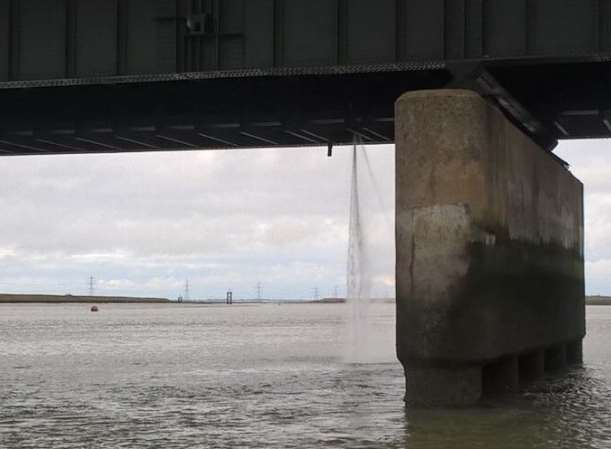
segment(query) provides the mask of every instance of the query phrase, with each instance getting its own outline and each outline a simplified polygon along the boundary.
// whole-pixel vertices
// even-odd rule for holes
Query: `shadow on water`
[[[568,372],[558,373],[530,386],[521,395],[490,399],[476,407],[449,409],[407,409],[405,413],[406,429],[402,447],[413,449],[433,449],[442,448],[465,449],[553,449],[557,448],[578,449],[601,449],[611,447],[611,393],[608,381],[601,377],[601,373],[592,368],[577,368]]]

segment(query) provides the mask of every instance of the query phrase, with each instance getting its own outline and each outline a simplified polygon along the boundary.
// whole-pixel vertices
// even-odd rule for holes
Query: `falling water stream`
[[[365,222],[367,214],[363,207],[365,193],[374,193],[381,202],[380,194],[368,158],[366,148],[356,138],[352,150],[352,161],[350,187],[349,239],[347,267],[347,298],[350,308],[350,316],[348,321],[349,341],[350,346],[347,352],[347,361],[353,363],[366,363],[371,361],[374,350],[372,343],[369,339],[370,329],[369,309],[372,299],[373,274],[370,236]],[[372,192],[366,192],[365,185],[371,188]]]

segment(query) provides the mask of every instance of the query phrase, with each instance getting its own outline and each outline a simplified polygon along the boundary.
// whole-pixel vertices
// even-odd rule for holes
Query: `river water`
[[[242,306],[102,305],[99,313],[90,313],[88,305],[0,305],[0,448],[226,448],[500,448],[611,448],[611,307],[588,307],[588,337],[585,343],[585,366],[530,388],[520,396],[466,409],[405,411],[402,400],[404,386],[403,371],[394,358],[394,305],[372,305],[369,341],[377,350],[370,353],[368,363],[348,364],[345,324],[348,306],[303,304]]]

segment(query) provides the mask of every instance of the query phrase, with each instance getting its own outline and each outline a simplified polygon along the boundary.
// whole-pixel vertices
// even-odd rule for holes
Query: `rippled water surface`
[[[102,305],[98,314],[90,313],[88,305],[0,305],[0,448],[319,448],[597,448],[611,449],[611,307],[588,307],[588,337],[585,344],[585,367],[536,385],[518,397],[473,408],[405,412],[402,400],[404,385],[402,369],[394,358],[394,305],[373,306],[371,364],[346,363],[346,336],[344,320],[349,314],[345,305],[303,305],[212,307],[157,305]]]

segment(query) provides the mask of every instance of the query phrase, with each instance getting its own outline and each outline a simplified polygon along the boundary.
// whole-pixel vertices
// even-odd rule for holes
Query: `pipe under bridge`
[[[580,359],[581,338],[584,334],[583,223],[582,186],[552,152],[559,139],[611,137],[611,0],[0,0],[0,156],[333,145],[351,143],[356,134],[367,144],[397,143],[397,309],[398,355],[406,368],[409,401],[420,403],[475,402],[485,391],[516,390],[521,380],[537,377],[546,369]]]

